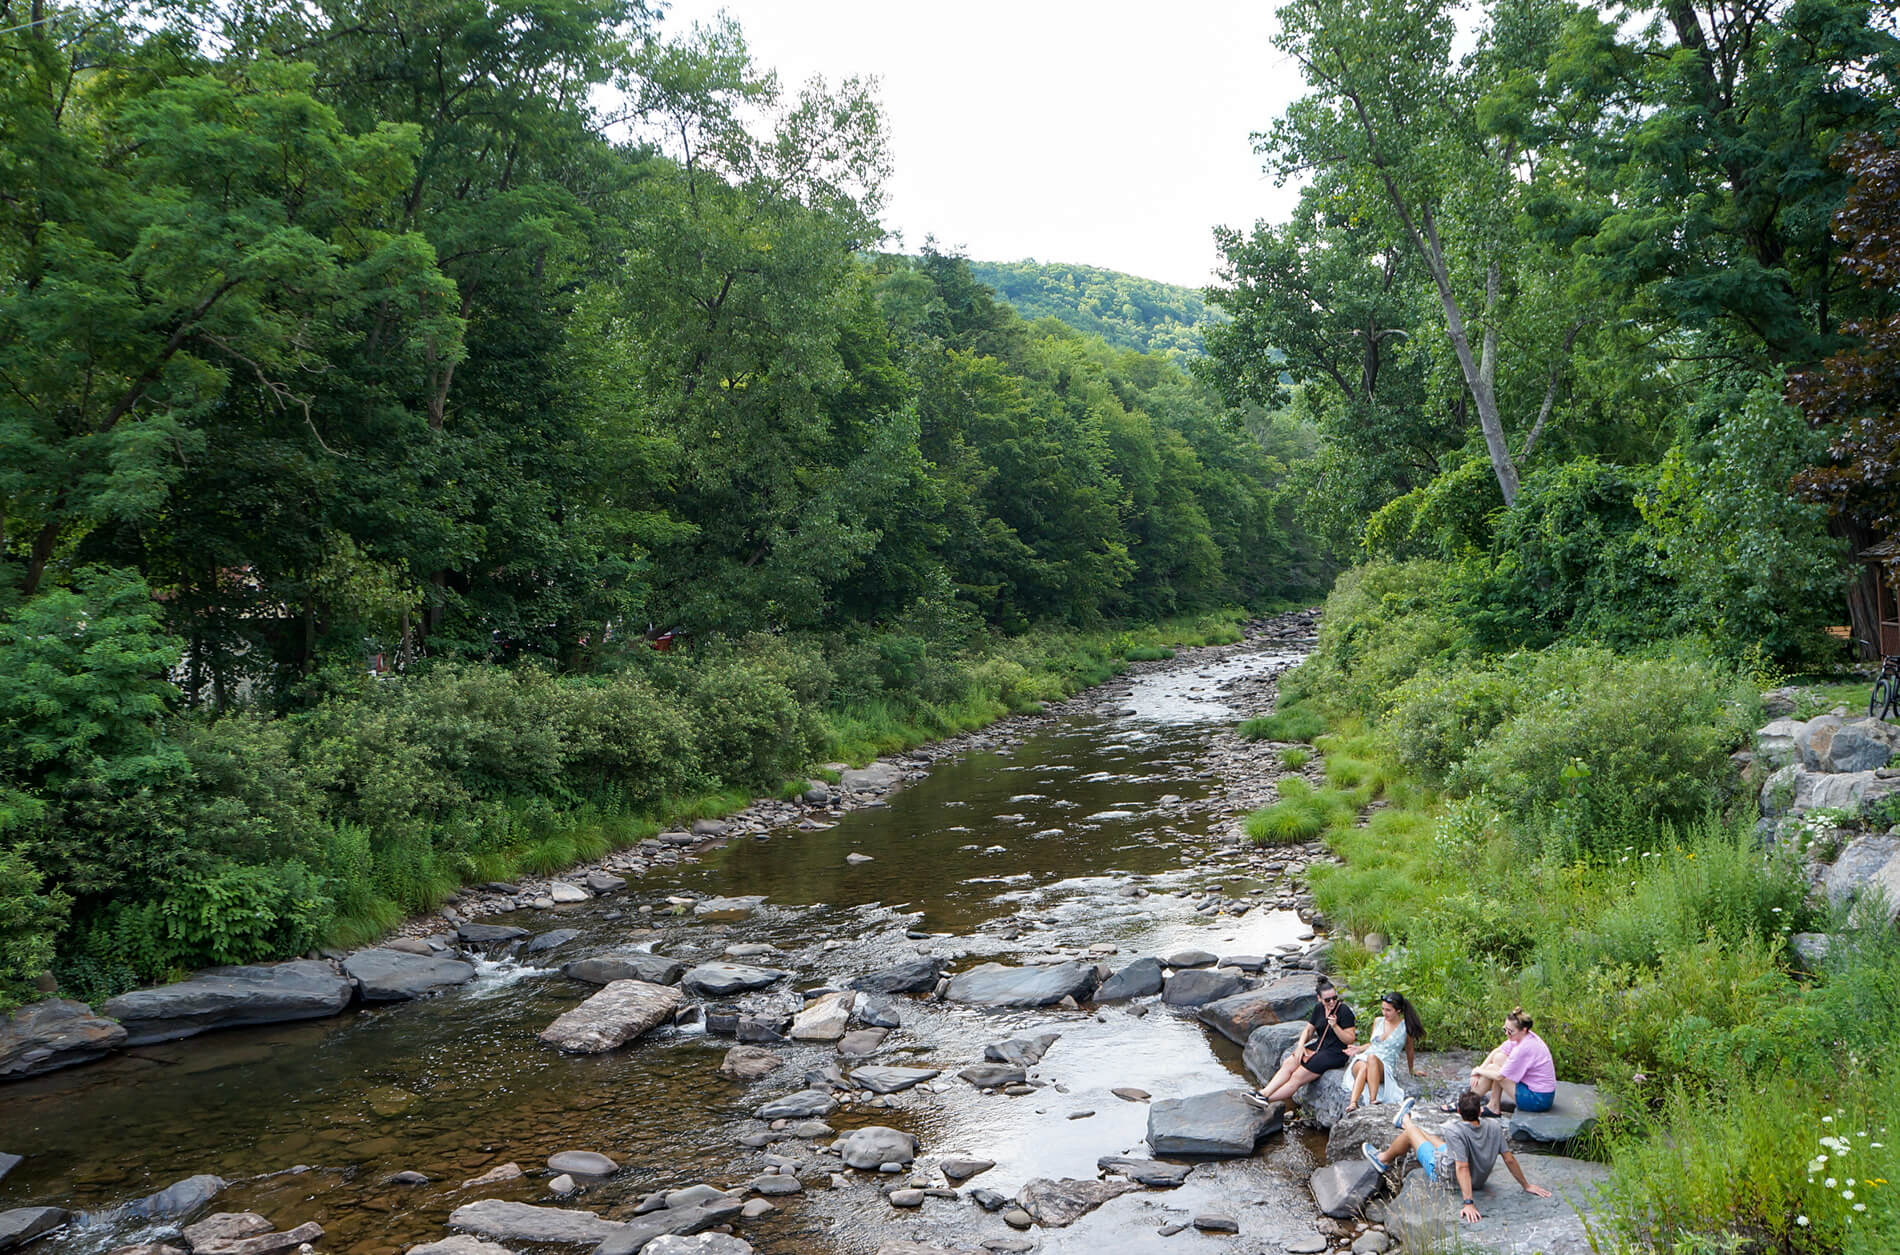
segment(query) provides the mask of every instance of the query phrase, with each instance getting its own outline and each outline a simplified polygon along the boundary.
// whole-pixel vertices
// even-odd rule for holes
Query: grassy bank
[[[635,647],[595,675],[561,678],[537,669],[441,663],[401,677],[324,676],[325,690],[301,710],[208,718],[186,712],[123,722],[104,745],[109,778],[70,781],[55,798],[0,795],[0,937],[0,1008],[29,994],[31,980],[50,964],[67,994],[91,1000],[204,965],[282,958],[321,945],[361,945],[468,884],[550,874],[634,843],[667,826],[732,812],[756,797],[799,791],[818,763],[863,761],[1036,708],[1107,678],[1133,659],[1164,657],[1175,647],[1239,640],[1239,610],[1148,626],[965,639],[950,645],[923,634],[868,634],[848,639],[756,636],[673,655]],[[145,709],[164,710],[155,688]]]
[[[1813,907],[1797,852],[1766,853],[1754,832],[1754,790],[1727,758],[1761,718],[1758,685],[1681,640],[1635,654],[1573,644],[1500,656],[1470,648],[1426,569],[1375,566],[1348,574],[1329,603],[1317,654],[1282,684],[1282,708],[1243,727],[1244,735],[1308,744],[1324,758],[1325,784],[1286,781],[1281,800],[1249,818],[1249,833],[1264,843],[1323,837],[1341,863],[1312,869],[1311,890],[1342,938],[1333,955],[1340,980],[1367,996],[1396,987],[1420,1006],[1431,1048],[1495,1046],[1505,1012],[1522,1004],[1553,1048],[1562,1078],[1599,1084],[1617,1105],[1587,1150],[1613,1165],[1612,1232],[1601,1235],[1604,1250],[1886,1252],[1900,1247],[1891,1179],[1900,1180],[1889,1115],[1900,1095],[1891,1061],[1900,1042],[1900,948],[1891,931]],[[1801,970],[1788,938],[1810,929],[1844,935],[1818,973]],[[1360,942],[1375,933],[1387,942],[1377,953]]]

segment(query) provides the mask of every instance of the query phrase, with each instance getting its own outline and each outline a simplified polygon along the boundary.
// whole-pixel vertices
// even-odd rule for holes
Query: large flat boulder
[[[1155,1102],[1150,1106],[1146,1141],[1155,1155],[1191,1155],[1233,1157],[1251,1155],[1259,1141],[1282,1126],[1278,1114],[1261,1109],[1247,1100],[1248,1090],[1232,1089]]]
[[[354,953],[343,961],[343,970],[357,985],[365,1002],[374,1003],[408,1000],[428,995],[472,980],[475,975],[475,966],[463,960],[436,954],[425,956],[386,949],[374,948]]]
[[[683,963],[664,956],[640,952],[626,954],[594,956],[568,962],[561,969],[562,975],[584,982],[603,985],[619,980],[638,980],[660,985],[671,985],[679,982],[685,970]]]
[[[1787,810],[1799,815],[1815,809],[1840,809],[1856,815],[1864,814],[1876,804],[1900,791],[1900,775],[1873,770],[1837,773],[1816,771],[1796,765],[1787,779],[1793,791]],[[1770,783],[1779,783],[1785,777],[1779,772],[1770,778]]]
[[[1162,999],[1166,1005],[1182,1007],[1197,1007],[1238,994],[1247,988],[1248,980],[1240,974],[1215,968],[1197,968],[1173,972],[1164,983]]]
[[[1459,1197],[1454,1192],[1427,1180],[1423,1172],[1410,1172],[1396,1198],[1387,1206],[1386,1229],[1409,1250],[1430,1250],[1453,1234],[1461,1250],[1507,1254],[1534,1250],[1542,1255],[1595,1255],[1584,1225],[1584,1213],[1601,1218],[1596,1190],[1610,1177],[1607,1166],[1568,1158],[1539,1155],[1520,1158],[1528,1180],[1553,1191],[1553,1198],[1541,1198],[1521,1190],[1502,1164],[1494,1168],[1485,1187],[1473,1196],[1484,1219],[1470,1225],[1458,1219]]]
[[[1363,1162],[1361,1146],[1368,1141],[1378,1148],[1386,1147],[1396,1133],[1392,1122],[1398,1111],[1397,1105],[1375,1105],[1363,1105],[1353,1113],[1341,1115],[1329,1128],[1326,1147],[1326,1162],[1333,1164]],[[1434,1124],[1453,1118],[1433,1110],[1427,1111],[1422,1105],[1414,1111],[1415,1119],[1429,1130]]]
[[[571,1053],[599,1053],[615,1049],[672,1017],[684,1000],[679,988],[634,980],[613,981],[578,1006],[557,1018],[540,1035],[540,1040]]]
[[[1098,1170],[1109,1174],[1122,1176],[1146,1186],[1157,1188],[1173,1188],[1181,1185],[1193,1170],[1193,1165],[1168,1163],[1151,1159],[1125,1156],[1104,1156],[1097,1160]]]
[[[1136,959],[1112,974],[1094,993],[1096,1002],[1122,1001],[1159,993],[1164,985],[1164,970],[1160,959],[1151,956]]]
[[[905,1090],[939,1075],[939,1070],[933,1069],[890,1066],[871,1066],[853,1070],[849,1075],[852,1082],[861,1088],[876,1094],[889,1094]]]
[[[1110,1199],[1140,1188],[1136,1182],[1129,1180],[1092,1180],[1036,1178],[1024,1183],[1017,1197],[1017,1202],[1036,1222],[1048,1227],[1066,1227]]]
[[[155,1193],[117,1206],[109,1214],[109,1219],[116,1222],[182,1220],[193,1215],[210,1203],[228,1185],[225,1180],[213,1174],[199,1174],[179,1181]]]
[[[757,1117],[764,1120],[789,1119],[801,1119],[826,1116],[838,1108],[838,1103],[828,1091],[816,1089],[809,1089],[795,1092],[763,1104],[756,1112]]]
[[[744,1208],[740,1199],[729,1197],[713,1197],[698,1200],[681,1206],[669,1207],[632,1217],[621,1225],[619,1231],[602,1240],[592,1255],[635,1255],[657,1239],[669,1235],[681,1236],[695,1234],[739,1216]]]
[[[622,1222],[608,1220],[588,1211],[544,1207],[495,1199],[485,1199],[455,1208],[449,1219],[450,1226],[500,1240],[594,1245],[604,1242],[623,1230]]]
[[[1562,1143],[1583,1135],[1595,1126],[1602,1100],[1595,1086],[1559,1081],[1551,1110],[1539,1113],[1515,1112],[1511,1117],[1508,1131],[1511,1137],[1545,1143]]]
[[[98,1059],[124,1045],[128,1035],[125,1028],[113,1020],[94,1014],[86,1003],[64,999],[48,999],[22,1007],[0,1021],[0,1080],[19,1079]]]
[[[944,960],[940,958],[920,957],[863,975],[846,982],[850,988],[868,993],[885,994],[928,991],[934,988],[942,974]]]
[[[981,965],[953,977],[944,996],[948,1001],[991,1007],[1038,1007],[1052,1005],[1067,997],[1080,1001],[1086,999],[1095,985],[1097,974],[1093,963],[1073,962],[1046,966],[1012,967],[994,963]]]
[[[1846,723],[1834,731],[1820,763],[1821,770],[1839,773],[1848,773],[1874,770],[1888,766],[1900,744],[1900,728],[1879,719],[1863,718]]]
[[[1209,1002],[1200,1009],[1199,1018],[1234,1042],[1245,1045],[1257,1030],[1268,1025],[1295,1024],[1293,1036],[1297,1038],[1298,1024],[1305,1022],[1317,1005],[1317,983],[1311,974],[1278,978],[1258,988]]]
[[[1353,1158],[1329,1164],[1313,1173],[1309,1183],[1318,1209],[1327,1216],[1343,1219],[1359,1215],[1381,1183],[1381,1174],[1355,1150]]]
[[[106,1002],[100,1010],[126,1027],[128,1046],[178,1039],[217,1029],[318,1018],[337,1014],[349,1005],[355,990],[348,978],[326,960],[298,960],[272,965],[248,965],[208,969],[178,983],[124,993]]]
[[[682,985],[689,991],[702,997],[727,998],[745,992],[766,988],[785,978],[789,973],[783,971],[727,962],[710,962],[698,965],[686,972],[681,979]]]

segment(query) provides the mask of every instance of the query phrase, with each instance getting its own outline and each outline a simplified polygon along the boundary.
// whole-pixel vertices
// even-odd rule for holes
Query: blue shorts
[[[1428,1180],[1436,1182],[1435,1162],[1438,1148],[1428,1141],[1421,1140],[1415,1148],[1415,1155]]]
[[[1522,1112],[1544,1112],[1552,1109],[1556,1092],[1541,1092],[1530,1089],[1521,1081],[1516,1083],[1515,1100],[1517,1109]]]

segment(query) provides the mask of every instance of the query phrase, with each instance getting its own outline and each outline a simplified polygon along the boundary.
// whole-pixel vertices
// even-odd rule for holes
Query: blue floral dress
[[[1404,1091],[1398,1080],[1408,1032],[1403,1018],[1389,1027],[1382,1014],[1375,1019],[1367,1049],[1349,1059],[1346,1067],[1340,1071],[1340,1084],[1349,1094],[1357,1077],[1357,1069],[1368,1056],[1380,1059],[1383,1067],[1382,1083],[1378,1092],[1367,1097],[1365,1101],[1383,1104],[1398,1103],[1404,1099]]]

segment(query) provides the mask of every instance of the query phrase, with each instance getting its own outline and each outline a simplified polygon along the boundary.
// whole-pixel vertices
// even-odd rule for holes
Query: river
[[[1312,937],[1260,856],[1210,839],[1222,820],[1210,747],[1239,717],[1230,689],[1294,661],[1286,646],[1240,645],[1151,665],[991,745],[942,761],[880,805],[840,814],[831,827],[736,841],[586,904],[484,920],[583,933],[536,963],[488,958],[475,982],[440,997],[287,1026],[231,1031],[158,1045],[0,1089],[0,1148],[26,1158],[0,1185],[0,1210],[37,1203],[100,1210],[200,1172],[231,1180],[214,1209],[259,1211],[283,1229],[314,1219],[327,1231],[318,1249],[337,1255],[393,1251],[445,1236],[450,1211],[480,1196],[570,1206],[618,1217],[653,1189],[745,1182],[797,1143],[752,1150],[737,1142],[761,1101],[801,1087],[805,1071],[838,1061],[831,1045],[779,1045],[789,1065],[751,1085],[717,1073],[730,1041],[693,1025],[661,1030],[606,1056],[562,1056],[535,1040],[540,1028],[594,990],[557,974],[564,960],[639,947],[691,962],[762,943],[776,951],[742,960],[793,970],[795,990],[844,979],[922,953],[967,965],[1099,956],[1112,965],[1196,947],[1221,955],[1276,953]],[[1147,1105],[1111,1094],[1119,1086],[1166,1098],[1243,1084],[1238,1049],[1191,1017],[1153,1002],[1001,1013],[900,996],[901,1021],[874,1062],[943,1068],[935,1082],[830,1116],[837,1129],[888,1123],[920,1137],[919,1171],[950,1154],[997,1161],[967,1185],[1010,1194],[1032,1177],[1095,1177],[1101,1155],[1143,1153]],[[1158,1231],[1209,1210],[1235,1215],[1249,1241],[1311,1230],[1314,1212],[1303,1182],[1318,1162],[1312,1145],[1277,1135],[1253,1158],[1201,1165],[1180,1190],[1145,1190],[1113,1200],[1071,1227],[1029,1234],[1042,1251],[1229,1251],[1232,1238]],[[863,1176],[839,1189],[806,1172],[806,1190],[738,1228],[759,1250],[864,1255],[892,1237],[975,1243],[1022,1236],[965,1200],[931,1199],[917,1211],[896,1211]],[[954,1075],[990,1042],[1031,1032],[1062,1034],[1032,1074],[1042,1087],[1023,1097],[977,1091]],[[602,1151],[623,1167],[568,1201],[549,1197],[545,1158],[568,1148]],[[76,1226],[32,1251],[92,1255],[150,1235],[115,1225]],[[723,917],[673,913],[667,898],[762,895],[763,905]],[[461,1183],[511,1161],[530,1175],[498,1186],[461,1190]],[[399,1170],[426,1174],[427,1185],[386,1184]],[[1220,892],[1230,909],[1203,910],[1208,892]]]

